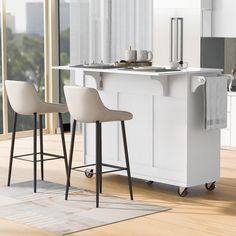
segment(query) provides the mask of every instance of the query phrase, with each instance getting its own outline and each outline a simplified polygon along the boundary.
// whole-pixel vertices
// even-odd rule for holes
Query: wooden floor
[[[220,235],[225,236],[236,235],[236,152],[230,151],[222,151],[221,156],[221,178],[214,192],[207,192],[203,186],[191,188],[188,196],[184,198],[177,197],[177,187],[155,183],[152,185],[147,185],[143,180],[134,180],[134,195],[136,200],[140,200],[148,202],[154,202],[160,205],[172,208],[172,210],[106,226],[86,231],[79,233],[71,234],[71,236],[90,236],[94,235],[99,236],[118,236],[122,235],[129,236],[158,236],[163,235],[167,236],[180,235],[195,235],[199,236],[204,235]],[[48,236],[53,234],[8,221],[0,219],[0,236]],[[114,175],[106,175],[104,178],[104,193],[108,193],[126,198],[128,198],[127,181],[125,177]],[[47,162],[45,169],[45,176],[47,180],[65,184],[65,179],[63,161],[59,160],[52,162]],[[7,173],[9,154],[10,141],[0,141],[0,184],[5,186],[7,179]],[[32,179],[32,168],[31,163],[27,163],[20,161],[15,161],[12,178],[13,182],[18,182]],[[81,173],[75,172],[72,176],[72,185],[82,187],[91,190],[95,190],[95,178],[88,179]],[[60,136],[56,135],[47,135],[45,138],[45,150],[51,152],[60,153]],[[16,153],[30,152],[32,145],[31,138],[17,139],[16,146]],[[82,140],[80,134],[76,138],[75,157],[78,161],[82,160]],[[67,146],[69,148],[69,136],[66,136]]]

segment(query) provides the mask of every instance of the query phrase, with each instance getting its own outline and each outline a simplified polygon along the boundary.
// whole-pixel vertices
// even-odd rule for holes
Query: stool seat
[[[51,103],[42,102],[38,108],[35,112],[39,114],[54,113],[64,113],[68,112],[68,110],[67,105],[63,104]]]
[[[107,111],[103,113],[100,119],[97,120],[101,122],[116,121],[122,121],[131,120],[133,117],[132,113],[124,111],[111,110],[107,109]]]
[[[133,117],[132,113],[124,111],[112,110],[106,109],[106,111],[100,112],[95,116],[94,115],[94,119],[88,120],[87,119],[86,123],[93,123],[97,121],[102,122],[120,121],[122,121],[131,120]],[[85,122],[83,121],[82,121],[80,122]]]
[[[19,114],[24,115],[32,115],[35,113],[39,114],[54,113],[63,113],[68,112],[67,105],[63,104],[51,103],[47,103],[42,100],[39,96],[33,84],[26,81],[16,81],[8,80],[4,82],[7,90],[9,101],[14,111]]]
[[[64,86],[64,92],[65,90],[67,104],[70,110],[71,115],[73,119],[81,122],[88,123],[95,123],[96,121],[103,122],[118,121],[122,121],[131,120],[134,116],[129,112],[124,111],[112,110],[108,109],[102,102],[97,90],[92,88],[75,86]]]

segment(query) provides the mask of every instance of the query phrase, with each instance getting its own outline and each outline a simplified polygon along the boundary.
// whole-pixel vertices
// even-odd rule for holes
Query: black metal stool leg
[[[100,156],[99,161],[99,170],[100,174],[99,172],[100,180],[100,193],[102,193],[102,123],[100,123],[99,132],[99,137],[100,135],[99,141],[99,145],[100,153],[99,158]]]
[[[96,208],[100,207],[99,206],[99,200],[100,184],[100,170],[101,148],[101,124],[98,120],[96,123]]]
[[[65,164],[66,174],[68,178],[68,165],[67,156],[66,147],[65,140],[64,131],[62,119],[62,114],[60,113],[58,113],[59,121],[60,129],[61,133],[61,137],[63,152]]]
[[[129,161],[128,150],[127,143],[126,134],[124,121],[121,121],[122,134],[123,138],[124,149],[125,155],[126,166],[127,170],[128,180],[130,195],[131,200],[133,200],[132,182],[131,177],[130,168]]]
[[[75,138],[76,124],[76,120],[74,120],[73,123],[72,131],[71,142],[70,150],[69,159],[68,173],[67,180],[66,188],[65,199],[66,201],[68,198],[69,189],[70,183],[70,179],[71,171],[73,156],[74,144]]]
[[[37,186],[37,113],[35,113],[33,114],[34,118],[34,126],[33,143],[33,167],[34,171],[33,169],[34,181],[34,191],[36,194]]]
[[[40,114],[39,117],[39,121],[40,137],[40,150],[41,166],[41,180],[44,181],[44,167],[43,152],[44,154],[43,147],[43,122],[42,118],[43,118],[42,116],[44,115]]]
[[[12,169],[13,159],[14,151],[15,139],[16,129],[17,117],[17,113],[14,112],[13,125],[12,137],[11,144],[10,158],[9,163],[8,179],[8,181],[7,185],[10,186],[11,178]]]

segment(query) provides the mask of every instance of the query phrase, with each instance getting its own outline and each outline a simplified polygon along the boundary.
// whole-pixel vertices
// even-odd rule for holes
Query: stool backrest
[[[13,110],[17,113],[24,115],[31,115],[35,112],[36,112],[38,108],[42,102],[41,98],[39,97],[37,92],[35,88],[32,83],[24,81],[5,80],[5,84],[7,93],[10,104]]]
[[[108,109],[104,106],[98,93],[95,89],[91,88],[75,86],[64,86],[64,90],[68,109],[73,119],[76,120],[83,122],[90,123],[95,122],[101,120]]]

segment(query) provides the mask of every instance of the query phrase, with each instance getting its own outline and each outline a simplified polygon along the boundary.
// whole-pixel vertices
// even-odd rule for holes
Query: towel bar
[[[230,74],[219,74],[216,76],[224,76],[228,77],[228,80],[230,80],[234,79],[234,76]]]
[[[191,80],[191,92],[194,93],[198,87],[204,85],[206,82],[206,78],[203,76],[193,76]],[[230,74],[219,74],[216,76],[223,76],[228,77],[228,81],[229,79],[231,82],[234,77]]]

